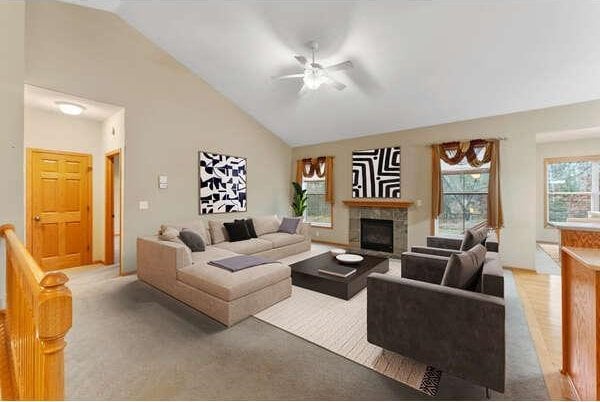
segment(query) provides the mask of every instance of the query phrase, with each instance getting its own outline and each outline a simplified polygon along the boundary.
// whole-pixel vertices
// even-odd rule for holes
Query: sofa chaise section
[[[300,224],[295,234],[278,232],[279,222],[275,216],[256,218],[258,237],[234,242],[229,242],[221,222],[210,221],[210,228],[201,220],[182,225],[168,225],[179,230],[189,227],[197,232],[205,239],[205,251],[192,253],[186,245],[178,241],[163,241],[158,236],[140,237],[137,243],[138,277],[143,281],[157,288],[228,326],[232,325],[290,296],[292,291],[290,267],[279,262],[265,264],[235,272],[231,272],[209,264],[209,262],[238,255],[257,255],[275,261],[288,256],[310,250],[309,224]]]
[[[230,326],[290,296],[291,292],[290,267],[280,263],[273,263],[250,268],[235,273],[207,264],[209,260],[231,257],[238,254],[209,245],[205,252],[192,254],[191,264],[185,245],[172,242],[161,241],[156,237],[138,238],[138,277],[143,281],[200,311],[226,325]]]

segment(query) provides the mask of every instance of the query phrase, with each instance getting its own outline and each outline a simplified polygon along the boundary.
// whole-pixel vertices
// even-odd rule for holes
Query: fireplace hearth
[[[394,240],[393,221],[385,219],[374,219],[360,218],[360,239],[361,249],[365,249],[390,253],[392,253],[394,249]]]

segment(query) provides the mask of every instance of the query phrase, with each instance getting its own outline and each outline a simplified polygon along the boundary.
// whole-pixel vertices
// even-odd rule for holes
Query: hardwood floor
[[[543,274],[528,270],[512,269],[519,294],[522,301],[530,330],[535,345],[550,397],[554,400],[576,400],[575,395],[568,379],[560,373],[562,362],[562,335],[561,312],[561,277],[557,275]]]

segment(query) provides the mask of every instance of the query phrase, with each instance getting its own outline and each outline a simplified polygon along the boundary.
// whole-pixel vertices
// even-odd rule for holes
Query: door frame
[[[122,275],[122,271],[123,253],[122,249],[123,243],[123,184],[123,153],[120,147],[105,154],[105,252],[104,265],[111,265],[115,263],[114,252],[115,223],[112,215],[115,207],[114,198],[114,182],[113,178],[114,168],[114,160],[117,155],[119,158],[119,175],[120,197],[117,206],[119,210],[119,275]]]
[[[85,260],[81,265],[89,265],[93,263],[92,259],[93,253],[93,183],[93,158],[92,154],[67,151],[51,150],[38,148],[26,147],[26,180],[25,195],[26,203],[25,207],[26,213],[26,248],[33,256],[33,226],[32,222],[33,218],[32,188],[33,184],[33,170],[32,165],[33,153],[48,153],[62,155],[84,156],[88,157],[89,163],[87,174],[88,186],[88,202],[89,200],[88,222],[89,222],[87,235],[89,248],[85,251]]]

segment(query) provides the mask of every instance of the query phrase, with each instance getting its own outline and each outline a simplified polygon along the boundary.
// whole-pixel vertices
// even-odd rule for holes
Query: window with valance
[[[304,218],[305,222],[310,223],[315,226],[332,227],[332,210],[334,202],[333,189],[333,156],[322,156],[317,158],[306,158],[297,161],[296,182],[301,184],[303,189],[307,190],[307,207]]]
[[[499,168],[499,140],[473,140],[472,141],[438,144],[432,145],[433,163],[432,170],[433,174],[432,187],[432,217],[437,224],[437,232],[441,234],[455,234],[464,232],[468,228],[484,223],[491,228],[498,229],[503,226],[503,220],[500,191]]]

